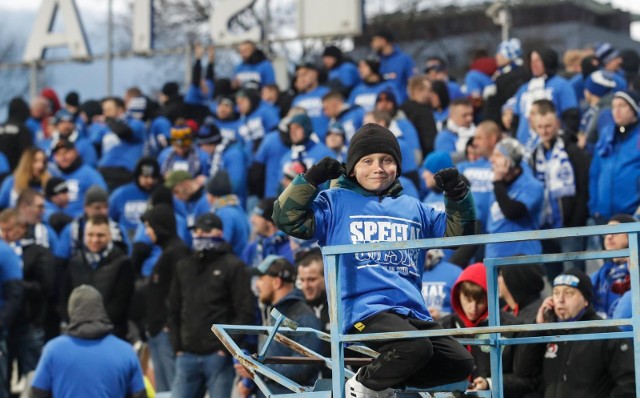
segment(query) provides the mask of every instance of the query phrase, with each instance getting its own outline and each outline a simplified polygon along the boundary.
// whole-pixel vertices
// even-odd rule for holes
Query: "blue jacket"
[[[380,92],[391,90],[397,98],[401,98],[396,86],[392,81],[385,81],[383,80],[377,83],[371,84],[363,82],[356,86],[352,91],[347,101],[351,105],[357,105],[363,108],[364,113],[370,112],[374,109],[376,100]]]
[[[84,198],[87,190],[93,185],[97,185],[106,191],[108,190],[107,184],[101,174],[91,167],[83,163],[76,169],[68,173],[64,173],[54,165],[50,169],[51,174],[66,180],[69,192],[69,203],[65,210],[65,214],[75,218],[83,214]]]
[[[289,241],[289,237],[281,231],[277,231],[274,235],[267,237],[258,236],[256,239],[248,244],[243,251],[241,258],[244,263],[251,267],[256,267],[267,255],[277,255],[285,258],[292,263],[294,263],[293,253],[292,252]]]
[[[8,175],[2,182],[0,186],[0,209],[2,209],[15,206],[18,196],[17,192],[14,189],[15,179],[13,175]],[[33,184],[28,187],[39,191],[37,192],[42,192],[42,186],[39,184]]]
[[[254,142],[262,140],[267,133],[277,128],[280,118],[271,107],[263,101],[261,101],[259,106],[249,114],[241,116],[240,121],[239,133],[242,138],[249,148],[253,148]]]
[[[98,167],[123,167],[133,172],[136,162],[143,154],[144,146],[146,135],[146,128],[143,122],[128,116],[125,120],[133,134],[130,140],[123,140],[111,131],[107,131],[101,138],[102,155],[98,163]]]
[[[380,55],[380,73],[384,80],[393,82],[399,95],[398,98],[398,103],[401,104],[407,99],[407,86],[409,79],[415,74],[415,65],[412,57],[402,51],[401,50],[398,45],[394,45],[392,54],[386,55]]]
[[[298,94],[293,100],[292,107],[299,107],[304,108],[311,119],[314,131],[321,141],[324,142],[328,126],[329,120],[323,111],[322,103],[322,99],[329,91],[329,87],[319,86],[310,92]]]
[[[280,184],[280,177],[282,173],[281,160],[286,153],[290,150],[281,140],[279,132],[275,131],[267,134],[261,143],[254,157],[254,162],[265,165],[265,186],[264,197],[277,197]]]
[[[608,219],[612,216],[619,213],[634,214],[640,204],[640,123],[636,123],[624,136],[615,132],[616,127],[610,111],[604,111],[599,118],[598,123],[599,138],[591,164],[589,182],[589,206],[590,214]]]
[[[342,62],[329,71],[328,76],[328,81],[337,81],[345,88],[349,91],[354,87],[361,82],[357,66],[351,62]]]
[[[529,167],[523,167],[521,175],[508,186],[508,194],[511,199],[516,200],[524,204],[527,209],[527,214],[516,220],[507,219],[502,212],[493,192],[490,203],[492,203],[487,217],[486,228],[489,234],[522,231],[534,231],[539,229],[539,220],[544,198],[544,184],[535,178]],[[510,256],[521,254],[539,254],[543,251],[539,240],[529,240],[531,241],[500,243],[493,243],[485,245],[485,258],[490,258]]]
[[[363,126],[363,121],[365,113],[363,108],[359,106],[349,106],[347,105],[343,111],[337,116],[336,121],[342,126],[345,131],[345,144],[349,145],[348,144],[353,136],[359,128]]]
[[[491,77],[477,70],[470,70],[465,74],[464,91],[469,96],[479,97],[482,98],[483,96],[483,92],[485,88],[494,84],[494,83]]]
[[[119,187],[109,196],[109,217],[120,225],[121,229],[127,234],[129,238],[132,238],[140,222],[140,216],[146,211],[148,203],[147,202],[151,193],[143,190],[134,182]]]
[[[591,279],[593,286],[593,298],[590,303],[598,314],[605,319],[609,318],[613,318],[614,312],[622,296],[612,291],[612,286],[616,281],[623,282],[629,275],[628,263],[617,264],[612,261],[608,261],[597,271],[591,274]]]
[[[632,291],[630,290],[625,292],[619,300],[617,305],[614,309],[612,317],[614,319],[624,319],[632,317]],[[631,331],[633,326],[620,326],[620,329],[624,331]]]
[[[322,331],[321,323],[309,306],[305,303],[304,298],[298,290],[295,289],[272,306],[279,311],[279,312],[298,323],[299,327],[307,327]],[[318,377],[319,367],[312,365],[274,364],[269,364],[268,367],[282,375],[304,386],[313,385]],[[290,338],[315,352],[321,352],[322,346],[321,341],[310,334],[301,334]],[[271,344],[266,354],[268,356],[291,356],[298,357],[302,355],[281,344]],[[279,393],[284,393],[283,389],[274,383],[269,383],[269,387],[271,387],[273,392]],[[271,319],[270,317],[266,324],[271,325]]]
[[[570,109],[578,109],[578,102],[573,88],[567,80],[557,75],[555,75],[545,81],[543,90],[528,91],[530,81],[521,86],[516,94],[516,103],[514,107],[514,115],[519,116],[516,137],[525,147],[529,152],[535,145],[533,142],[538,135],[530,131],[528,118],[532,104],[537,100],[542,99],[547,99],[553,102],[556,109],[558,118],[566,111]]]
[[[135,353],[127,342],[110,334],[98,339],[86,339],[64,335],[57,337],[46,344],[34,375],[33,387],[50,392],[51,396],[59,398],[91,397],[100,398],[109,398],[130,396],[145,389],[141,368]]]
[[[218,198],[216,202],[211,207],[211,211],[217,215],[222,220],[223,226],[223,239],[231,245],[235,254],[240,257],[246,247],[251,231],[251,227],[248,220],[248,216],[242,207],[237,201],[233,199],[234,195]]]
[[[7,312],[8,308],[5,308],[6,298],[8,292],[4,291],[5,283],[9,282],[20,281],[23,279],[22,262],[21,258],[17,256],[13,249],[8,244],[1,240],[0,241],[0,257],[2,260],[0,263],[0,309],[4,311],[0,311],[0,322],[4,330],[6,331],[7,324],[9,321]],[[17,304],[20,305],[21,301]]]
[[[245,83],[252,81],[257,82],[262,86],[268,84],[275,84],[275,75],[273,67],[270,61],[265,59],[260,62],[254,64],[243,62],[236,66],[233,76],[234,79],[239,81],[241,87]]]

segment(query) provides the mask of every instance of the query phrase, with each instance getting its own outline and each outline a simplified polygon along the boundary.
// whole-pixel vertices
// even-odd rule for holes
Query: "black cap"
[[[47,182],[45,188],[45,197],[48,199],[58,194],[68,192],[68,187],[65,180],[61,178],[57,177],[51,177]]]
[[[376,56],[372,55],[359,61],[365,63],[368,65],[372,72],[378,75],[380,74],[380,64],[381,66],[380,59]]]
[[[63,149],[75,149],[75,147],[74,143],[66,139],[59,139],[55,144],[52,149],[52,154],[55,154],[58,150]]]
[[[200,229],[208,232],[214,229],[223,230],[223,225],[222,220],[216,215],[212,213],[205,213],[198,216],[195,221],[193,225],[189,229]]]
[[[222,140],[222,135],[219,129],[215,123],[215,119],[211,116],[207,116],[199,130],[196,138],[196,142],[201,145],[206,144],[219,144]]]
[[[227,172],[224,170],[218,170],[216,174],[208,179],[206,183],[206,191],[211,195],[219,197],[229,195],[232,193],[232,188],[230,179]]]
[[[556,277],[553,281],[553,286],[569,286],[578,289],[581,293],[585,299],[591,303],[593,292],[593,286],[590,277],[580,270],[575,268],[564,272]]]
[[[347,168],[347,175],[351,174],[357,162],[364,156],[375,153],[385,153],[389,154],[395,159],[397,166],[397,175],[401,174],[402,155],[400,149],[398,141],[394,134],[386,128],[374,123],[368,123],[362,127],[355,133],[350,142],[348,151],[346,164]]]
[[[253,275],[260,276],[268,275],[274,277],[278,277],[287,282],[294,282],[296,277],[296,270],[293,264],[292,264],[283,257],[275,255],[268,255],[260,264],[251,270]]]

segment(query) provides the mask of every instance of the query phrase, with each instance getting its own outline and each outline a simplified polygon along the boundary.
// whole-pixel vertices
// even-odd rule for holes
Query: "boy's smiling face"
[[[382,153],[374,153],[362,157],[356,164],[353,170],[352,176],[354,176],[359,184],[364,188],[377,194],[379,194],[389,188],[396,179],[397,175],[397,164],[394,158],[390,154]]]

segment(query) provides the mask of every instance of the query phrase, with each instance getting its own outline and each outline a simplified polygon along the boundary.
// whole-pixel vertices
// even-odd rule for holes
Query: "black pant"
[[[422,388],[428,388],[460,381],[468,377],[472,371],[474,365],[473,358],[467,350],[453,338],[449,336],[404,340],[374,341],[365,344],[381,354],[369,365],[362,368],[358,375],[358,381],[369,388],[378,391],[388,388],[403,388],[407,386]],[[371,317],[362,322],[365,326],[359,331],[352,327],[350,334],[372,333],[440,329],[438,323],[409,318],[390,312],[382,312]]]

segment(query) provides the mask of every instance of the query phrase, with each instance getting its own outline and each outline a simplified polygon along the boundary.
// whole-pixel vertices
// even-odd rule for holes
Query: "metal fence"
[[[345,347],[374,357],[377,353],[364,347],[349,344],[378,340],[411,339],[449,335],[457,338],[463,344],[488,346],[490,350],[492,387],[491,391],[473,393],[467,395],[501,398],[503,394],[503,382],[501,348],[508,345],[546,343],[552,342],[633,338],[636,388],[636,396],[640,397],[640,305],[639,242],[640,222],[623,224],[484,235],[351,245],[332,246],[323,248],[328,279],[328,291],[330,319],[330,335],[308,328],[297,328],[293,323],[284,328],[278,326],[288,321],[280,314],[275,313],[276,323],[273,327],[226,325],[214,325],[212,329],[236,358],[256,375],[256,384],[266,396],[282,396],[272,393],[261,377],[266,377],[293,392],[312,397],[344,397],[344,379],[354,374],[345,367]],[[619,233],[627,233],[629,238],[629,249],[618,250],[518,256],[501,258],[491,258],[483,260],[487,270],[489,326],[459,329],[446,329],[423,331],[378,333],[351,335],[342,334],[340,327],[344,313],[338,309],[342,307],[340,295],[341,284],[338,271],[340,255],[388,250],[434,248],[448,248],[470,245],[552,239],[566,239]],[[632,318],[626,319],[500,326],[499,303],[497,285],[498,267],[568,261],[610,259],[617,257],[629,257],[632,295]],[[258,355],[251,356],[244,354],[231,338],[229,334],[267,334],[267,345],[274,341],[288,346],[305,357],[297,363],[320,363],[332,369],[331,385],[326,381],[317,383],[315,387],[301,386],[268,368],[264,350]],[[306,348],[287,337],[301,333],[311,333],[320,339],[331,342],[331,357],[325,357]],[[571,329],[614,327],[632,325],[632,331],[562,334]],[[535,337],[502,337],[502,333],[527,332],[548,332],[563,331],[557,335],[547,335]],[[430,391],[464,391],[468,382],[463,382],[428,390]],[[468,338],[469,335],[488,335],[488,338]]]

